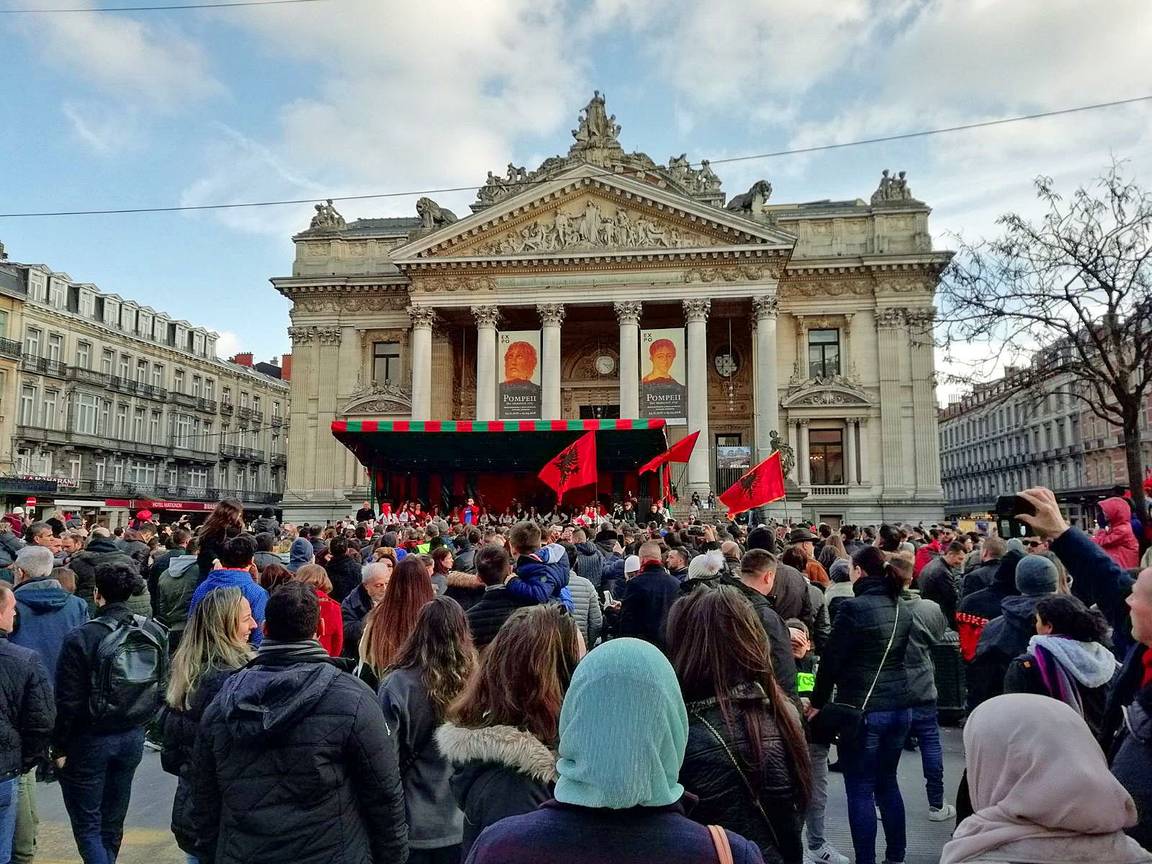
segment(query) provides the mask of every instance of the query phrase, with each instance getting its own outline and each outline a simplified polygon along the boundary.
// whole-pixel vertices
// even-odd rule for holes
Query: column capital
[[[756,296],[752,298],[752,303],[754,314],[754,322],[776,318],[778,313],[778,307],[779,303],[777,294]]]
[[[798,418],[796,422],[803,427],[808,427],[810,423],[810,418]]]
[[[538,304],[536,308],[544,327],[560,327],[563,323],[565,316],[565,308],[564,304],[556,303],[551,304]]]
[[[630,324],[634,324],[638,325],[642,311],[642,303],[639,301],[624,301],[614,303],[613,308],[620,325]]]
[[[876,313],[876,321],[878,329],[899,329],[903,327],[905,323],[905,311],[900,308],[879,309]]]
[[[478,328],[496,328],[499,317],[499,310],[497,306],[493,305],[478,305],[470,307]]]
[[[706,323],[710,312],[710,299],[706,298],[693,298],[682,301],[686,321],[690,323]]]
[[[288,333],[293,345],[299,345],[308,344],[316,338],[318,328],[314,327],[296,326],[288,327]]]
[[[434,309],[426,306],[409,306],[407,311],[414,329],[426,329],[430,330],[435,322],[437,317]]]

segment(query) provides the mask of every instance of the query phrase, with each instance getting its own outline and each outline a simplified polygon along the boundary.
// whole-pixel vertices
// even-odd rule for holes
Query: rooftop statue
[[[618,136],[622,128],[615,120],[615,115],[607,116],[604,96],[596,89],[593,97],[580,114],[578,128],[571,131],[577,143],[592,147],[601,147],[618,146]]]
[[[907,183],[905,171],[899,171],[896,177],[891,177],[889,169],[884,169],[877,190],[871,195],[871,204],[875,205],[889,202],[914,201],[913,197]]]
[[[315,205],[316,214],[311,218],[309,229],[338,229],[346,227],[346,221],[334,208],[332,199],[327,199],[325,203]]]

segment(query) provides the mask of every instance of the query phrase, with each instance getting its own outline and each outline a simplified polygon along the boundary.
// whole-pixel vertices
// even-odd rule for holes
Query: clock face
[[[602,375],[607,375],[613,372],[616,365],[613,357],[607,354],[598,356],[595,360],[595,368],[598,373]]]
[[[723,378],[729,378],[737,372],[740,366],[740,362],[739,355],[734,352],[729,346],[724,346],[719,349],[714,357],[714,366],[718,374]]]

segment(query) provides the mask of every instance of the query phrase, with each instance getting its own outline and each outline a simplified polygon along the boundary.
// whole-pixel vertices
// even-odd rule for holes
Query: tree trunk
[[[1142,523],[1147,523],[1147,511],[1144,488],[1144,469],[1141,445],[1141,435],[1138,421],[1125,424],[1124,433],[1124,445],[1128,477],[1134,508]]]

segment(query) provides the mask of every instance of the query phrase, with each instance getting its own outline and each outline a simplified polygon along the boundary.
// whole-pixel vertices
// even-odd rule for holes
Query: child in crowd
[[[575,608],[568,588],[569,568],[566,550],[558,544],[551,544],[541,549],[542,537],[540,526],[532,522],[520,522],[512,527],[509,537],[510,544],[515,555],[514,575],[505,585],[509,592],[526,603],[537,604],[560,601],[570,612]]]

